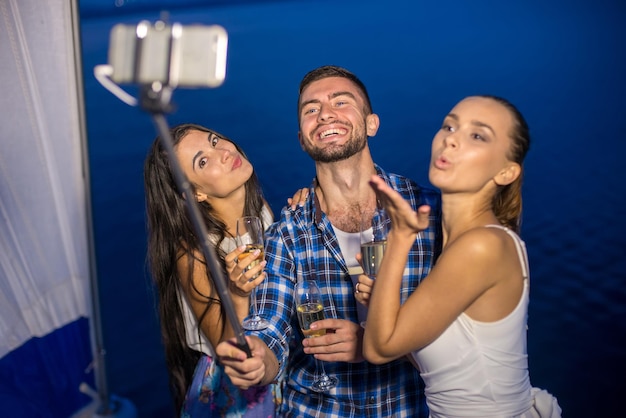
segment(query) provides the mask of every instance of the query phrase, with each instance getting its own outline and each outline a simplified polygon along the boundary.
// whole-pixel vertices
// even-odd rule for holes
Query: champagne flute
[[[251,253],[256,250],[260,250],[260,255],[245,268],[249,270],[264,260],[264,230],[261,220],[255,216],[247,216],[238,219],[236,229],[236,242],[238,246],[245,245],[245,251],[238,256],[239,261],[245,258]],[[260,330],[269,327],[269,322],[265,320],[258,315],[256,300],[256,288],[251,291],[251,299],[250,303],[252,307],[252,315],[248,316],[242,323],[243,327],[247,330]]]
[[[390,225],[390,218],[383,208],[376,207],[372,218],[362,219],[360,235],[361,247],[361,261],[363,268],[364,274],[373,279],[375,279],[382,262],[387,242],[387,236]],[[360,322],[362,327],[365,327],[365,319]]]
[[[324,319],[324,311],[322,299],[320,291],[315,281],[309,280],[304,280],[296,284],[295,299],[298,318],[301,330],[306,338],[311,338],[325,335],[326,329],[316,330],[310,330],[311,323]],[[322,392],[327,391],[333,388],[337,385],[338,381],[336,377],[327,375],[322,361],[315,359],[316,367],[316,376],[318,373],[318,365],[321,370],[321,374],[316,377],[312,385],[312,389],[317,392]]]
[[[390,220],[385,210],[381,208],[377,208],[374,212],[372,218],[363,220],[360,233],[362,262],[364,273],[371,278],[375,279],[381,264],[387,244],[387,236],[390,224]]]

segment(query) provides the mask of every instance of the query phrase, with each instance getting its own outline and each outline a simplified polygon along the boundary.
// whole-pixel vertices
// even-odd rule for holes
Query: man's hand
[[[303,342],[304,352],[308,354],[312,354],[318,359],[324,361],[338,361],[354,363],[364,361],[362,354],[362,344],[363,330],[361,326],[351,321],[339,319],[325,319],[311,324],[311,329],[326,329],[326,334],[319,337],[304,338]]]

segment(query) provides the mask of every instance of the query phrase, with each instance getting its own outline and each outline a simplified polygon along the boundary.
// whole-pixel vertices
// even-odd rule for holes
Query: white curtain
[[[86,194],[82,162],[81,120],[73,43],[72,7],[77,7],[74,0],[0,0],[0,101],[1,105],[0,144],[0,358],[18,347],[31,338],[42,336],[78,318],[87,316],[89,309],[89,249],[88,244]]]

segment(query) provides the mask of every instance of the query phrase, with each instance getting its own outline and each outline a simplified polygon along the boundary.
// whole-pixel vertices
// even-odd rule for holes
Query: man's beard
[[[364,149],[367,143],[367,138],[364,132],[359,130],[360,131],[354,131],[347,143],[340,145],[331,144],[323,148],[312,147],[309,142],[303,142],[303,148],[315,162],[329,163],[341,161],[351,157]]]

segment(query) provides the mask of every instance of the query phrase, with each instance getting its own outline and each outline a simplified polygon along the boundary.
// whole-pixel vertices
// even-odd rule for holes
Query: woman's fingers
[[[241,254],[244,254],[245,246],[240,246],[225,256],[226,267],[229,274],[230,281],[243,293],[248,294],[265,279],[264,268],[267,262],[260,258],[261,250],[256,250],[240,259]]]
[[[245,246],[239,246],[225,256],[224,260],[225,260],[226,267],[229,274],[237,267],[238,259],[239,255],[244,252]]]
[[[237,261],[237,267],[242,270],[246,270],[251,269],[264,260],[258,260],[261,253],[260,249],[256,249],[250,253],[245,254],[245,256],[241,256]]]
[[[309,189],[307,188],[303,188],[298,190],[294,193],[293,197],[287,199],[288,203],[292,210],[295,210],[297,206],[303,206],[303,205],[307,198],[309,194]]]
[[[372,289],[375,282],[376,281],[363,274],[359,276],[358,282],[355,285],[355,297],[359,303],[368,306],[371,295]]]
[[[414,233],[419,232],[427,228],[429,224],[430,207],[427,205],[423,205],[418,208],[418,211],[414,211],[409,202],[402,197],[399,193],[387,185],[379,176],[374,176],[370,179],[370,183],[391,219],[392,228],[403,228]]]
[[[265,278],[264,269],[267,262],[260,258],[261,250],[255,250],[247,256],[239,260],[237,267],[240,270],[241,274],[239,281],[241,283],[241,287],[245,287],[249,291],[261,283],[264,278]]]

